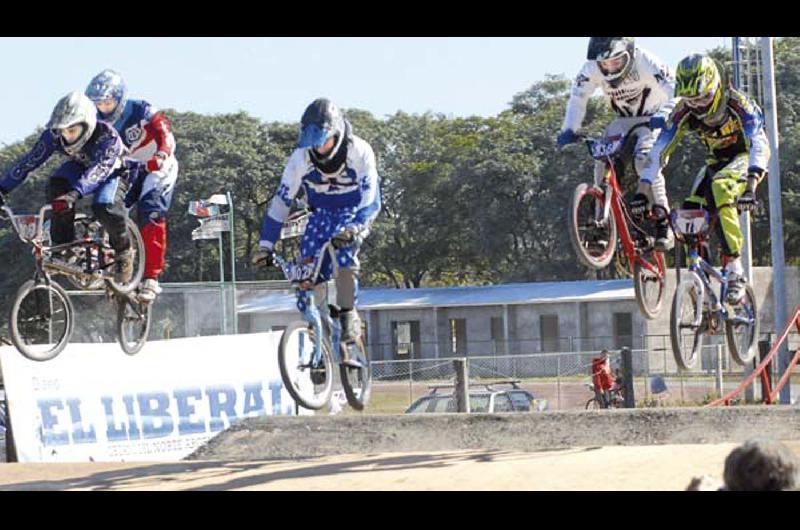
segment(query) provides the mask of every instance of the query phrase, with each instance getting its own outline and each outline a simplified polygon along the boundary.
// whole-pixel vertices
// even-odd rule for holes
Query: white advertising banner
[[[57,358],[44,362],[26,360],[14,347],[0,347],[0,360],[10,412],[17,455],[20,462],[139,461],[176,461],[188,455],[218,433],[240,419],[264,415],[295,414],[295,403],[283,386],[277,362],[277,347],[281,336],[279,332],[190,338],[148,342],[138,355],[127,356],[116,343],[94,344],[70,344]]]

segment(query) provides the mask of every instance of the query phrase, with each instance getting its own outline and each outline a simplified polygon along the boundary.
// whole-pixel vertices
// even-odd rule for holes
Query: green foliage
[[[617,274],[613,267],[593,274],[578,264],[566,234],[566,211],[575,185],[592,180],[592,160],[580,144],[560,151],[554,143],[563,119],[571,81],[561,76],[549,76],[511,97],[508,109],[493,117],[452,118],[431,112],[420,115],[399,112],[381,119],[359,108],[345,110],[356,134],[367,140],[375,150],[381,180],[383,208],[362,251],[362,283],[402,288],[609,277]],[[237,279],[278,279],[277,271],[253,270],[249,264],[252,252],[257,248],[262,219],[297,137],[297,123],[265,123],[243,112],[213,116],[167,110],[178,143],[179,178],[170,214],[168,264],[163,281],[218,280],[218,248],[215,240],[192,242],[190,233],[199,223],[187,213],[188,202],[225,190],[234,194]],[[789,263],[800,263],[800,38],[783,38],[775,42],[786,258]],[[672,205],[682,202],[697,171],[703,166],[705,153],[694,135],[687,135],[664,170]],[[27,249],[12,236],[6,223],[0,223],[0,251],[15,261],[0,277],[0,310],[7,311],[9,297],[33,271]],[[47,177],[62,161],[55,157],[31,176],[10,198],[15,210],[33,212],[44,202]],[[760,265],[770,264],[770,249],[766,183],[757,191],[763,204],[753,218],[754,261]],[[588,104],[583,130],[596,135],[614,117],[603,97],[594,97]],[[5,170],[30,148],[40,133],[0,150],[0,170]],[[710,51],[722,64],[729,63],[724,50]],[[226,235],[224,258],[229,271],[229,256]]]

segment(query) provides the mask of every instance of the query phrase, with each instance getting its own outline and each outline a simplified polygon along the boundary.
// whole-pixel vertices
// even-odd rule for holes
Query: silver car
[[[530,392],[518,386],[519,381],[498,381],[498,382],[476,385],[472,385],[469,392],[470,408],[470,413],[493,413],[543,411],[547,409],[547,401],[543,399],[538,399]],[[454,385],[437,385],[431,387],[430,393],[414,401],[405,413],[409,414],[426,413],[457,413],[456,399],[453,391],[439,392],[443,388],[453,389]],[[496,387],[510,384],[509,389],[500,389]],[[476,386],[481,388],[475,390]]]

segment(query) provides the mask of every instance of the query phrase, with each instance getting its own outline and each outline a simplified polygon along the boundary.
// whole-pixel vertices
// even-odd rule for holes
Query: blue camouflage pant
[[[302,259],[317,259],[323,244],[333,236],[341,232],[349,225],[355,224],[356,207],[352,208],[328,209],[317,209],[311,214],[301,242],[300,251]],[[353,282],[344,284],[337,279],[337,300],[352,300],[354,305],[358,292],[358,272],[360,265],[358,258],[359,247],[354,245],[336,250],[335,254],[341,277],[341,269],[353,272]],[[321,256],[322,262],[319,276],[316,283],[320,284],[331,278],[333,271],[333,266],[328,252]],[[352,289],[352,293],[346,292]]]

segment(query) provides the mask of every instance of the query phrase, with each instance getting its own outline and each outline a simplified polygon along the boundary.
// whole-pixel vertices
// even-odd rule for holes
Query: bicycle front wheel
[[[147,303],[134,302],[126,298],[121,297],[118,301],[117,322],[118,341],[125,353],[129,355],[133,355],[139,352],[146,343],[149,333],[151,322],[151,304]]]
[[[10,333],[12,341],[23,356],[34,361],[47,361],[58,355],[66,347],[74,328],[74,312],[72,304],[63,288],[54,282],[46,283],[29,280],[20,287],[10,312]]]
[[[694,274],[690,273],[689,279],[679,282],[673,300],[670,318],[670,334],[672,349],[676,362],[681,369],[688,370],[695,365],[702,346],[705,329],[703,325],[707,317],[703,313],[702,287],[698,286],[699,279],[692,278]]]
[[[585,265],[596,270],[600,270],[608,266],[613,257],[617,239],[617,227],[612,213],[608,212],[607,221],[603,224],[604,195],[601,190],[585,183],[578,185],[574,191],[568,217],[570,239],[580,261]]]
[[[278,361],[282,379],[287,390],[295,401],[302,407],[313,410],[319,410],[328,403],[332,392],[333,380],[333,358],[330,346],[322,339],[321,357],[319,362],[313,363],[313,357],[316,340],[316,333],[306,322],[298,321],[289,325],[282,335],[278,351]]]
[[[587,410],[597,410],[602,408],[602,407],[596,398],[591,398],[591,399],[587,401],[585,408]]]
[[[659,316],[666,291],[666,276],[665,265],[663,257],[660,252],[653,252],[649,254],[652,259],[649,262],[654,265],[658,272],[650,270],[637,261],[634,266],[634,287],[637,303],[644,316],[648,319],[652,320]]]
[[[348,402],[352,408],[359,411],[365,408],[369,400],[371,392],[371,364],[362,339],[358,337],[355,341],[341,345],[342,353],[345,356],[356,361],[359,365],[358,367],[349,365],[344,363],[340,364],[340,375],[343,388]]]
[[[729,350],[734,361],[740,365],[744,365],[753,359],[756,352],[756,344],[759,332],[759,321],[755,295],[752,287],[748,284],[745,289],[745,294],[741,301],[730,308],[730,313],[726,321],[726,337]]]

